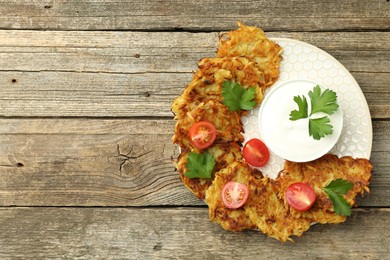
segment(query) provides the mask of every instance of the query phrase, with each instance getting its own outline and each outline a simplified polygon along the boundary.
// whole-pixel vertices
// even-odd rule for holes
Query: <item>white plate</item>
[[[280,68],[280,76],[277,83],[282,83],[294,79],[307,79],[332,89],[337,92],[338,98],[338,102],[343,112],[343,128],[340,138],[330,153],[339,156],[351,156],[355,158],[365,158],[369,159],[371,153],[372,143],[372,126],[370,112],[364,95],[356,81],[346,68],[333,57],[324,51],[314,46],[307,43],[295,40],[282,38],[273,38],[283,49],[283,58]],[[245,133],[244,134],[245,142],[253,138],[261,138],[258,119],[259,107],[258,107],[242,118]],[[271,178],[276,178],[279,172],[283,169],[284,163],[284,159],[271,152],[269,161],[266,166],[259,168],[264,175],[268,175]]]

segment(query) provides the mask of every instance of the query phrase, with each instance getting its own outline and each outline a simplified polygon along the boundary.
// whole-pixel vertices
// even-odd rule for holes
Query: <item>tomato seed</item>
[[[244,197],[245,193],[244,193],[243,189],[239,189],[238,191],[239,191],[238,201],[239,199],[240,201],[244,199]]]
[[[226,190],[225,193],[226,200],[229,204],[232,203],[232,197],[230,195],[230,191],[228,190]]]

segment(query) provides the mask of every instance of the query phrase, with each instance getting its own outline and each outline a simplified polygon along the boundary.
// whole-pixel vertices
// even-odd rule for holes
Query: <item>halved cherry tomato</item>
[[[286,194],[286,199],[289,205],[296,210],[301,212],[306,211],[311,208],[314,203],[316,199],[316,195],[312,187],[308,184],[300,182],[298,182],[292,184],[288,187],[285,196]]]
[[[231,181],[231,182],[226,183],[224,187],[223,188],[221,196],[222,196],[222,200],[226,208],[235,209],[240,207],[245,204],[248,198],[248,189],[246,185]]]
[[[246,161],[251,165],[257,167],[261,167],[265,165],[268,162],[269,158],[269,151],[267,147],[261,140],[254,138],[250,140],[244,145],[243,151],[243,155]]]
[[[200,149],[204,149],[212,145],[216,138],[216,130],[215,126],[211,123],[207,121],[200,121],[195,123],[194,123],[191,127],[189,131],[189,136],[193,145],[197,148]]]

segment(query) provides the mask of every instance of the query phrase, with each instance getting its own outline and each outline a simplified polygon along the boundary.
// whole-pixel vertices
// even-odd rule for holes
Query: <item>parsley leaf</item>
[[[326,186],[326,188],[331,189],[335,192],[345,195],[348,191],[349,190],[353,187],[353,183],[350,182],[346,180],[340,178],[335,180],[334,180]]]
[[[324,117],[312,119],[309,120],[309,135],[312,136],[315,140],[319,140],[326,135],[332,134],[333,130],[333,126],[329,124],[330,122],[329,118],[326,116]]]
[[[235,111],[240,110],[240,101],[241,97],[243,94],[244,90],[240,85],[240,84],[229,81],[225,81],[222,85],[223,87],[222,91],[223,99],[223,103],[228,107],[230,111]]]
[[[253,87],[251,87],[244,91],[244,92],[241,97],[240,104],[240,108],[244,110],[249,110],[253,109],[256,105],[256,102],[254,101],[255,95],[255,88]]]
[[[350,216],[351,214],[351,207],[343,197],[339,194],[331,190],[324,190],[332,202],[332,205],[333,203],[335,213],[345,216]]]
[[[193,152],[189,153],[186,165],[188,170],[184,175],[189,178],[203,178],[208,179],[212,178],[212,172],[216,163],[214,158],[213,155],[206,151],[206,152],[198,154]]]
[[[321,94],[321,89],[319,85],[318,85],[313,88],[313,91],[310,91],[309,94],[308,94],[311,100],[311,111],[310,115],[311,115],[318,112],[322,112],[331,115],[338,109],[337,98],[337,96],[335,92],[329,89],[324,90],[323,94],[322,92]]]
[[[222,88],[223,103],[228,107],[230,111],[249,110],[253,109],[256,105],[254,100],[255,96],[255,88],[251,87],[245,90],[239,83],[237,83],[230,81],[226,81],[222,84],[223,90]]]
[[[308,116],[308,105],[306,97],[303,94],[301,98],[301,96],[294,96],[294,98],[293,100],[297,103],[298,107],[299,110],[295,110],[291,111],[290,116],[290,120],[294,121],[300,119],[309,117]]]
[[[353,183],[350,182],[346,180],[340,179],[336,179],[329,183],[326,187],[322,188],[332,202],[334,209],[335,213],[345,216],[350,216],[351,214],[351,207],[342,195],[344,195],[353,187]]]

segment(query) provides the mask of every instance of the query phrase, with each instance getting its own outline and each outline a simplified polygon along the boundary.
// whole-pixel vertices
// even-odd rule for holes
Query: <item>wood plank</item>
[[[0,116],[13,117],[64,117],[68,116],[75,117],[113,117],[158,116],[173,117],[169,106],[177,96],[181,93],[192,77],[192,73],[155,73],[123,74],[103,73],[43,72],[0,72],[0,112]],[[365,95],[371,111],[372,118],[390,118],[390,95],[388,82],[390,82],[390,73],[376,73],[354,72],[353,74]]]
[[[182,91],[191,78],[191,73],[155,73],[123,74],[102,73],[42,72],[0,72],[0,81],[3,85],[0,89],[0,116],[17,116],[64,117],[68,116],[77,117],[113,117],[146,116],[173,116],[170,106],[173,101]]]
[[[368,103],[372,118],[378,118],[385,119],[390,117],[390,89],[389,85],[390,79],[390,73],[364,73],[352,72],[353,77],[355,78],[363,92]]]
[[[250,231],[234,233],[223,230],[219,225],[209,222],[206,208],[156,208],[150,209],[136,208],[0,208],[0,219],[2,219],[0,243],[0,258],[5,259],[15,258],[28,259],[55,258],[76,259],[182,259],[251,259],[260,257],[266,259],[301,259],[308,256],[312,258],[351,259],[385,259],[390,253],[390,236],[386,226],[390,217],[390,209],[376,209],[354,210],[352,216],[344,223],[336,225],[315,225],[301,237],[295,239],[295,243],[281,243],[256,231]]]
[[[195,198],[182,184],[170,159],[178,156],[178,148],[170,143],[175,121],[171,120],[145,120],[129,119],[107,120],[85,119],[0,119],[0,206],[125,206],[192,205],[205,205],[202,201]],[[373,121],[374,137],[372,157],[374,168],[370,195],[359,201],[358,205],[386,207],[390,206],[390,163],[390,121]]]
[[[4,71],[62,71],[85,72],[116,73],[174,72],[190,72],[196,69],[197,61],[204,57],[214,57],[218,42],[218,33],[153,32],[87,32],[73,31],[69,32],[51,31],[2,31],[0,33],[0,68]],[[269,32],[268,37],[285,37],[305,41],[322,49],[334,56],[352,72],[390,72],[389,56],[390,42],[390,32],[343,32],[321,33],[299,33]]]
[[[215,55],[218,33],[156,33],[134,32],[47,32],[25,31],[0,31],[0,81],[3,87],[0,88],[0,116],[38,116],[107,117],[146,116],[150,115],[161,116],[172,116],[169,105],[191,79],[191,71],[196,69],[196,63],[200,58]],[[306,41],[323,49],[336,56],[356,77],[366,95],[374,118],[390,118],[389,102],[390,96],[388,85],[390,77],[389,63],[390,33],[271,33],[270,36],[287,37]]]
[[[336,30],[385,30],[390,28],[389,4],[385,1],[369,0],[362,1],[356,0],[341,1],[327,0],[319,2],[294,0],[288,1],[279,0],[273,1],[262,0],[258,1],[250,0],[246,1],[198,0],[142,1],[138,0],[132,1],[101,1],[97,0],[89,1],[70,0],[46,1],[2,0],[0,6],[0,27],[10,29],[101,30],[188,30],[200,31],[225,30],[234,28],[237,20],[263,27],[267,30],[317,31]]]

